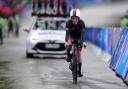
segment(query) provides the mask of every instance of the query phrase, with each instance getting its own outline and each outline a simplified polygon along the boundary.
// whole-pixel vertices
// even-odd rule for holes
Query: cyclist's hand
[[[86,48],[87,44],[86,46],[86,42],[83,42],[83,47]]]
[[[67,48],[68,44],[69,46],[68,42],[65,42],[65,48]]]

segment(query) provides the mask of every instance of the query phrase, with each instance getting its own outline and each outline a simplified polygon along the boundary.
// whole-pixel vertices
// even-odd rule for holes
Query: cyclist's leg
[[[81,72],[82,63],[79,63],[79,72],[78,70],[79,77],[82,77],[83,75]]]
[[[66,61],[68,62],[72,61],[71,60],[72,55],[70,53],[72,45],[70,45],[66,48],[67,52],[67,56]]]
[[[72,57],[72,53],[71,55],[70,53],[72,46],[72,40],[71,42],[72,38],[70,36],[68,39],[68,46],[66,47],[67,53],[67,62],[70,62]]]

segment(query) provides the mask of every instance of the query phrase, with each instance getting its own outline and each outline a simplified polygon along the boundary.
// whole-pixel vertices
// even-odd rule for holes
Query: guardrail
[[[116,75],[123,79],[123,80],[127,85],[128,83],[128,29],[123,29],[125,30],[122,30],[121,36],[118,43],[117,47],[114,54],[113,54],[111,59],[110,68],[115,71]]]
[[[112,55],[113,48],[112,47],[112,41],[114,41],[110,39],[112,39],[112,35],[113,33],[111,29],[112,28],[87,28],[85,31],[85,36],[87,41],[89,41],[94,44],[101,48],[103,50]]]
[[[125,83],[128,84],[128,28],[88,28],[85,30],[85,34],[86,40],[96,45],[102,49],[102,50],[107,52],[107,53],[111,54],[112,58],[111,56],[110,63],[110,68],[115,71],[116,75],[117,75],[121,78],[122,78]]]

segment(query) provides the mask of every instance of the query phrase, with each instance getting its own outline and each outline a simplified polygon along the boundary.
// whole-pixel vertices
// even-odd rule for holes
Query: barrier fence
[[[110,66],[116,73],[116,74],[122,78],[127,84],[128,82],[128,77],[127,79],[128,73],[128,29],[123,29],[121,35],[121,36],[116,49],[114,54],[112,56]]]
[[[128,28],[86,28],[85,30],[85,34],[86,40],[96,45],[102,49],[104,51],[108,53],[112,56],[110,60],[110,68],[112,68],[116,73],[118,75],[127,83],[128,83]]]
[[[112,55],[112,50],[113,52],[112,46],[112,42],[111,38],[112,40],[112,35],[113,33],[111,29],[112,28],[87,28],[85,31],[85,36],[87,41],[89,41],[94,44],[101,48],[103,50],[107,52]]]

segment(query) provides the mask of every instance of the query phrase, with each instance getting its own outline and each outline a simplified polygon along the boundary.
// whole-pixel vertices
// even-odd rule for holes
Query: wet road
[[[70,70],[68,68],[68,63],[66,63],[64,59],[49,58],[45,58],[39,57],[41,58],[36,58],[26,59],[25,56],[25,46],[23,40],[22,42],[17,39],[21,39],[22,38],[15,39],[12,40],[14,41],[11,41],[15,43],[10,43],[8,39],[8,44],[6,43],[1,47],[0,54],[0,89],[86,89],[127,89],[127,88],[120,79],[115,76],[113,72],[109,69],[107,64],[103,61],[99,54],[96,54],[96,50],[94,50],[94,46],[88,46],[88,47],[85,52],[85,50],[83,50],[84,55],[83,62],[84,62],[82,70],[84,76],[83,78],[79,78],[78,83],[78,85],[73,85],[72,82],[72,78]],[[17,46],[14,44],[18,44]]]
[[[118,78],[115,75],[112,70],[108,68],[108,64],[101,59],[103,59],[107,58],[106,54],[102,52],[97,48],[89,43],[88,42],[88,46],[85,51],[84,49],[83,52],[83,66],[82,71],[84,75],[84,77],[78,79],[78,85],[73,85],[72,83],[72,79],[71,72],[68,68],[68,63],[66,63],[64,59],[58,58],[46,58],[42,57],[36,58],[27,59],[25,56],[25,47],[26,35],[28,35],[24,32],[22,30],[19,38],[16,38],[12,36],[9,38],[5,38],[5,44],[2,46],[0,46],[0,89],[127,89],[126,85]],[[25,27],[30,26],[33,20],[31,17],[27,17],[21,27],[21,30]]]

